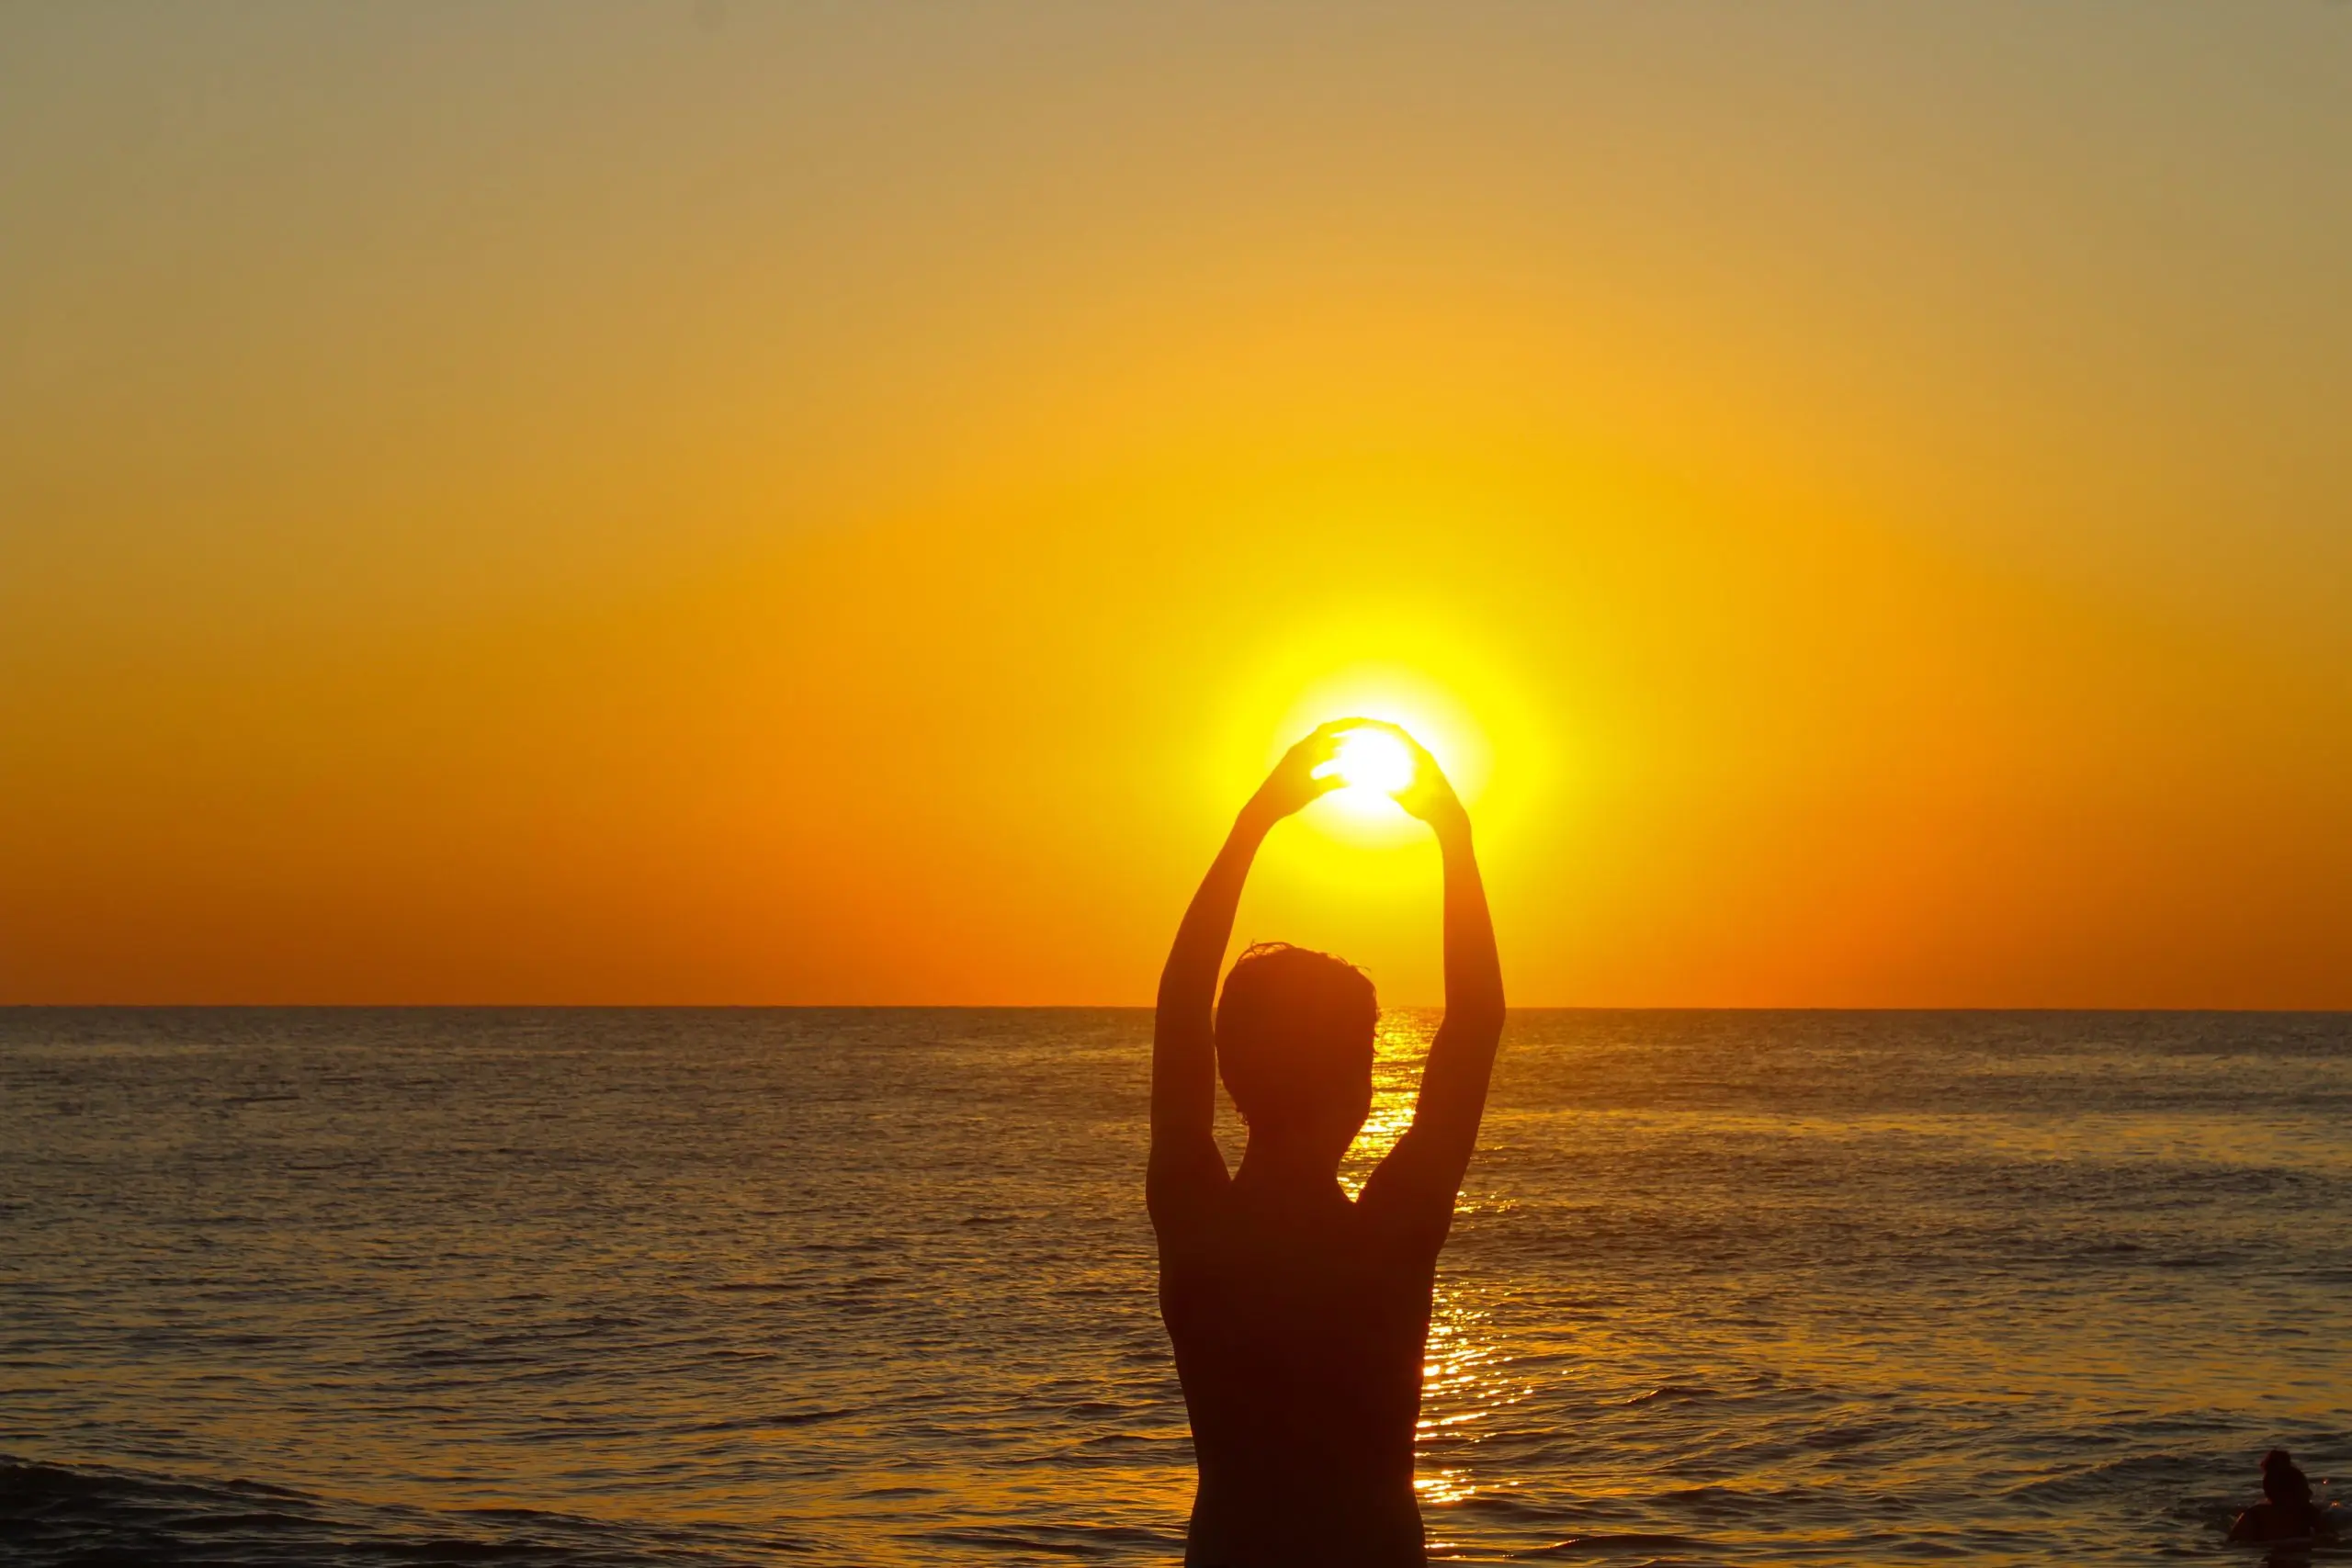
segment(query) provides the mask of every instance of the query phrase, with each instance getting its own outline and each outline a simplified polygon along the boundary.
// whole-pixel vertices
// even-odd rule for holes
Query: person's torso
[[[1412,1493],[1413,1441],[1419,1416],[1435,1251],[1352,1204],[1303,1217],[1264,1211],[1237,1187],[1212,1222],[1184,1246],[1162,1248],[1161,1301],[1191,1416],[1201,1476],[1189,1561],[1203,1564],[1422,1562],[1422,1531]]]

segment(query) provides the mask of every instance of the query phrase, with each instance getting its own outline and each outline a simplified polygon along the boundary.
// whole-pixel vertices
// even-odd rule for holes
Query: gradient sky
[[[2306,3],[1184,5],[604,3],[175,6],[17,2],[0,8],[0,1001],[1146,1002],[1179,911],[1237,804],[1292,732],[1350,705],[1419,721],[1472,792],[1516,1004],[2352,1006],[2352,6]],[[1420,840],[1317,809],[1272,845],[1237,934],[1337,946],[1402,1004],[1436,998],[1434,855]]]

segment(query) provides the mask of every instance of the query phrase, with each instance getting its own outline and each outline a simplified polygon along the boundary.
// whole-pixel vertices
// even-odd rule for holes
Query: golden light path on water
[[[1453,1446],[1476,1443],[1476,1429],[1501,1411],[1527,1397],[1532,1389],[1510,1377],[1509,1362],[1490,1329],[1491,1314],[1470,1292],[1446,1282],[1442,1260],[1424,1365],[1423,1411],[1419,1425],[1424,1449],[1430,1433],[1444,1432]],[[1410,1124],[1427,1045],[1442,1015],[1427,1010],[1384,1012],[1375,1037],[1374,1099],[1372,1111],[1342,1166],[1341,1180],[1351,1196],[1358,1194],[1373,1169]],[[1458,1503],[1482,1492],[1500,1490],[1492,1481],[1478,1483],[1470,1466],[1454,1464],[1419,1469],[1414,1485],[1424,1505]],[[1457,1199],[1457,1213],[1472,1200]],[[1446,1544],[1432,1539],[1432,1549]]]

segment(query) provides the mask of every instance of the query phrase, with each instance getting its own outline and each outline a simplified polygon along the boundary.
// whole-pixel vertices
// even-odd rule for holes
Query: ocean
[[[1142,1192],[1148,1010],[13,1010],[0,1011],[0,1554],[15,1564],[1001,1564],[1170,1562],[1180,1555],[1192,1473],[1184,1412],[1158,1315]],[[2352,1015],[1516,1012],[1438,1288],[1419,1470],[1433,1557],[1661,1564],[2140,1563],[2263,1557],[2222,1541],[2266,1448],[2287,1446],[2316,1481],[2352,1463]],[[1399,1011],[1383,1022],[1379,1105],[1349,1165],[1351,1182],[1402,1126],[1430,1015]]]

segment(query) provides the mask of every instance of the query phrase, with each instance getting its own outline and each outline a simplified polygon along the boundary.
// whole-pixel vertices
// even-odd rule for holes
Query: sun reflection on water
[[[1359,1194],[1365,1179],[1409,1125],[1417,1095],[1420,1065],[1437,1020],[1426,1012],[1392,1010],[1382,1014],[1375,1034],[1374,1089],[1372,1110],[1341,1166],[1340,1179],[1351,1198]]]
[[[1510,1378],[1510,1364],[1491,1325],[1491,1313],[1464,1288],[1441,1282],[1436,1292],[1424,1368],[1423,1410],[1416,1441],[1419,1460],[1415,1487],[1424,1504],[1452,1504],[1499,1489],[1492,1480],[1481,1481],[1473,1455],[1496,1416],[1530,1395],[1532,1388]]]
[[[1530,1387],[1508,1381],[1509,1364],[1491,1328],[1491,1313],[1466,1287],[1441,1279],[1436,1289],[1424,1365],[1423,1406],[1416,1444],[1420,1458],[1414,1487],[1424,1506],[1454,1504],[1500,1488],[1492,1481],[1480,1482],[1471,1457],[1484,1428],[1498,1413],[1529,1396]],[[1385,1013],[1376,1032],[1374,1106],[1342,1168],[1341,1181],[1352,1197],[1411,1122],[1422,1059],[1438,1020],[1434,1013],[1416,1010]],[[1472,1200],[1457,1200],[1457,1213],[1465,1211]],[[1445,1544],[1431,1538],[1433,1551]]]

